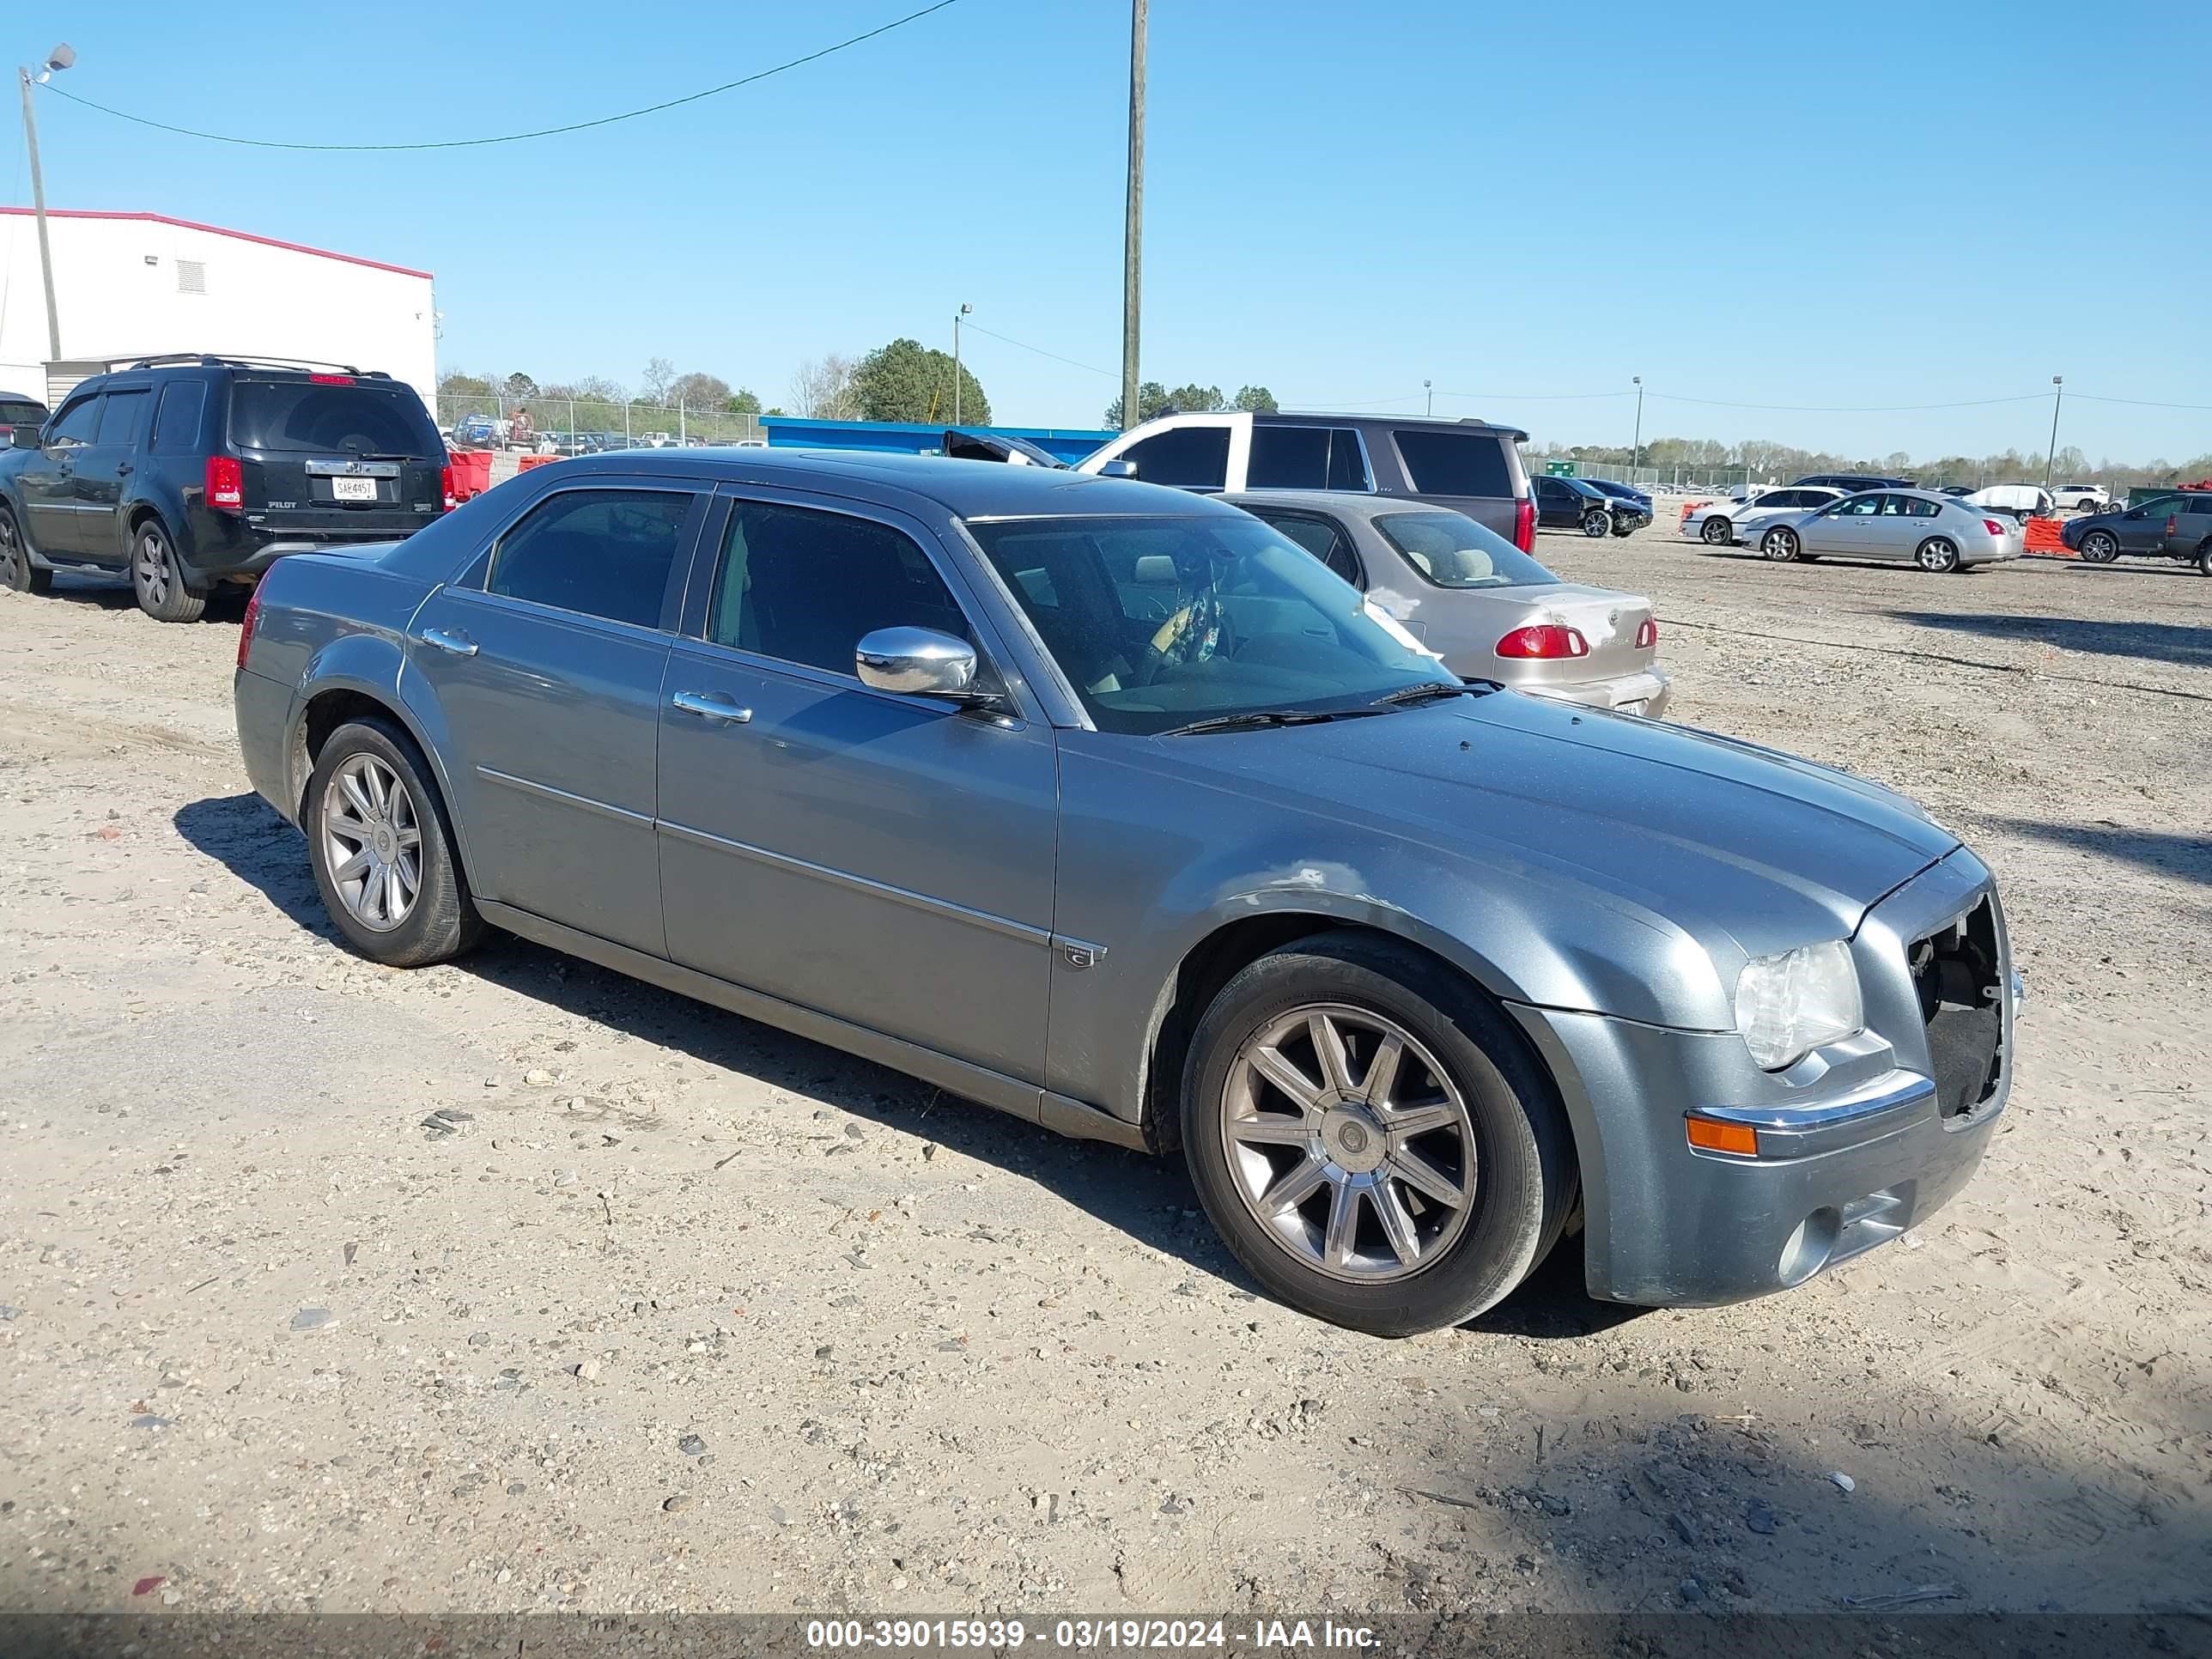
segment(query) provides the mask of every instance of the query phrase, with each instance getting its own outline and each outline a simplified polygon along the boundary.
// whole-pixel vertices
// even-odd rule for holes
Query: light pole
[[[58,360],[61,356],[56,297],[33,95],[34,78],[29,70],[20,67],[18,71],[41,264],[51,361]],[[75,63],[74,49],[66,43],[60,43],[50,53],[34,82],[42,83]]]
[[[1641,414],[1644,397],[1640,375],[1632,376],[1632,382],[1636,388],[1637,409],[1632,459],[1632,472],[1640,463],[1640,434]]]
[[[2054,408],[2049,449],[2047,454],[2044,487],[2047,490],[2051,485],[2055,459],[2056,442],[2058,428],[2060,410],[2063,401],[2063,376],[2053,375],[2052,380],[2054,389]]]
[[[959,306],[953,320],[954,349],[953,358],[954,374],[953,423],[957,428],[960,423],[961,404],[961,318],[972,313],[972,305],[963,302]]]
[[[1132,21],[1125,245],[1121,428],[1126,430],[1138,423],[1139,404],[1140,288],[1140,258],[1147,0],[1132,0]]]
[[[1426,402],[1426,415],[1431,418],[1433,415],[1433,396],[1431,380],[1425,378],[1423,383]]]

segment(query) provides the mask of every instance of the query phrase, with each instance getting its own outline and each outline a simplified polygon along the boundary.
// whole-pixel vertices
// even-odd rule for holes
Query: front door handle
[[[479,650],[477,642],[465,635],[457,632],[434,628],[424,628],[417,637],[423,643],[446,653],[464,657],[473,656]]]
[[[725,694],[678,691],[671,696],[671,707],[676,710],[725,724],[745,724],[752,720],[752,709],[740,706]]]
[[[131,463],[126,461],[118,464],[115,470],[118,477],[126,476],[133,471]]]

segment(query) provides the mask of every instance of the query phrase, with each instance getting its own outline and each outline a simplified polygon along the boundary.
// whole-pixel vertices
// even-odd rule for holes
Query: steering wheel
[[[1213,595],[1210,607],[1206,603],[1206,592],[1194,594],[1161,624],[1148,641],[1134,678],[1139,685],[1150,685],[1170,665],[1187,665],[1211,660],[1230,644],[1229,622],[1224,609],[1220,606],[1218,595]],[[1177,645],[1190,633],[1203,609],[1210,610],[1212,625],[1194,642],[1188,655],[1176,655]]]

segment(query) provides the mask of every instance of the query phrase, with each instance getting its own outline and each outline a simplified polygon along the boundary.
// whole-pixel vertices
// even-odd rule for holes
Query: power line
[[[975,324],[970,319],[964,319],[963,325],[964,331],[982,333],[993,338],[1035,354],[1111,380],[1119,378],[1114,372],[1103,369],[1075,361],[1012,338]]]
[[[172,134],[213,142],[253,148],[313,152],[393,152],[438,150],[510,143],[591,130],[644,117],[714,97],[812,63],[915,21],[957,3],[957,0],[938,0],[933,4],[812,52],[702,91],[603,118],[526,131],[467,139],[375,144],[309,143],[253,138],[194,130],[130,113],[70,93],[52,81],[44,83],[46,91],[119,119]]]
[[[2106,397],[2069,391],[2069,395],[2087,401],[2142,407],[2190,410],[2212,410],[2212,404],[2164,402]]]
[[[1888,413],[1971,408],[2044,400],[2052,395],[2046,392],[1976,400],[1881,406],[1802,406],[1722,401],[1655,392],[1646,387],[1647,395],[1655,399],[1714,407],[1795,413]]]

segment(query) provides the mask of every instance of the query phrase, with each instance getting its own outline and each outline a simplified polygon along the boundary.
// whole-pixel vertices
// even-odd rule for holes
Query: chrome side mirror
[[[860,640],[855,650],[856,673],[863,684],[875,690],[902,694],[942,697],[965,702],[981,701],[986,695],[974,686],[979,662],[975,649],[968,643],[937,630],[911,627],[896,627],[872,631]]]
[[[1135,478],[1138,475],[1137,463],[1123,459],[1115,459],[1101,463],[1097,477],[1112,478]]]

